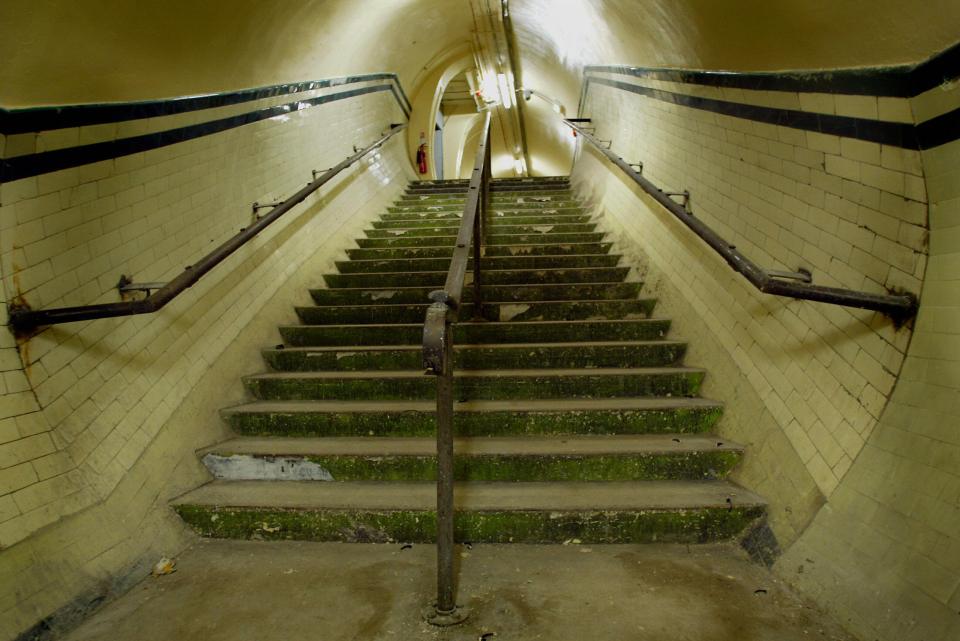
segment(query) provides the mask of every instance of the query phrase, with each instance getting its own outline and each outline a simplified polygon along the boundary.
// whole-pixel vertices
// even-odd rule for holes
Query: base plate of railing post
[[[447,627],[457,625],[467,620],[470,614],[469,609],[463,606],[456,606],[450,611],[444,611],[438,610],[435,601],[425,608],[422,613],[425,621],[432,625],[439,627]]]

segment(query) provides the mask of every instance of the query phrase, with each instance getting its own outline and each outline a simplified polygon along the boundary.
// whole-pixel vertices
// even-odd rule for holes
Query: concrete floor
[[[426,544],[404,549],[397,545],[202,540],[178,558],[175,574],[146,579],[129,593],[106,606],[66,637],[69,641],[266,641],[414,639],[492,641],[502,640],[771,641],[816,640],[853,641],[839,626],[792,593],[763,568],[751,563],[739,549],[724,545],[696,546],[671,545],[557,546],[481,545],[460,549],[460,601],[471,607],[471,619],[456,628],[438,629],[421,622],[420,613],[434,589],[434,547]]]

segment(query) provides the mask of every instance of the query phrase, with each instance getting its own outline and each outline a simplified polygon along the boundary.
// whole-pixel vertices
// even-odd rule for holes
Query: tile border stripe
[[[363,95],[385,91],[394,91],[392,83],[359,88],[306,99],[206,122],[143,135],[8,158],[0,160],[0,183],[12,181],[150,150],[190,140],[319,105]]]
[[[0,134],[9,135],[159,117],[239,104],[252,101],[338,86],[378,80],[390,80],[390,89],[404,113],[408,118],[412,107],[395,73],[372,73],[345,77],[276,85],[237,91],[151,101],[120,103],[70,105],[57,107],[42,107],[7,110],[0,108]]]
[[[607,73],[709,86],[768,91],[811,92],[888,97],[912,98],[956,77],[960,72],[960,42],[916,65],[884,67],[782,72],[732,72],[663,68],[645,68],[622,65],[589,65],[584,68],[584,73]]]
[[[671,92],[601,77],[586,76],[583,95],[585,99],[591,84],[596,83],[678,105],[780,126],[851,138],[908,149],[923,150],[932,148],[960,138],[960,108],[933,118],[918,125],[776,108],[712,99]]]

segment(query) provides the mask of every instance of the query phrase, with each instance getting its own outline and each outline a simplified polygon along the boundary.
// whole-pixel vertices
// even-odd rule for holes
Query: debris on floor
[[[154,565],[151,571],[151,576],[156,577],[171,574],[176,571],[176,560],[165,557],[163,557]]]

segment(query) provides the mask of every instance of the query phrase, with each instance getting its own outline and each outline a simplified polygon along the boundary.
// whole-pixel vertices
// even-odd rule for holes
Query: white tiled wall
[[[960,372],[960,354],[955,347],[960,326],[960,233],[960,143],[955,142],[921,153],[849,139],[788,130],[676,106],[596,85],[586,112],[619,156],[645,162],[645,175],[666,190],[692,190],[693,211],[763,267],[811,267],[817,283],[883,292],[886,287],[903,287],[922,296],[915,329],[894,330],[884,319],[869,313],[760,295],[652,200],[608,171],[606,161],[584,150],[575,169],[581,184],[594,191],[606,223],[622,245],[649,262],[647,279],[675,319],[675,336],[692,340],[689,363],[709,368],[705,393],[728,403],[720,431],[749,445],[737,479],[770,499],[771,521],[785,551],[774,569],[809,594],[861,637],[886,641],[948,639],[960,637]],[[797,95],[801,109],[906,122],[911,111],[919,122],[960,107],[960,91],[950,83],[910,100]],[[766,97],[753,102],[776,106]]]
[[[185,476],[180,468],[193,465],[193,449],[223,435],[211,407],[198,419],[201,402],[182,403],[216,372],[222,388],[207,394],[227,404],[240,393],[239,371],[222,372],[225,349],[240,350],[236,338],[266,315],[284,313],[264,307],[288,282],[304,285],[301,265],[327,265],[355,234],[345,233],[404,184],[410,170],[397,135],[376,159],[353,167],[227,260],[156,314],[53,326],[17,346],[10,332],[0,329],[0,583],[19,587],[3,593],[0,608],[0,639],[9,639],[93,586],[125,572],[147,550],[181,544],[179,524],[168,518],[167,500],[186,478],[200,483],[196,468]],[[366,145],[404,117],[389,91],[326,104],[152,151],[4,184],[0,193],[0,260],[3,300],[21,297],[35,308],[117,301],[116,283],[122,273],[143,281],[166,281],[252,221],[251,203],[283,199],[311,181],[311,169],[326,169],[352,153],[352,145]],[[256,345],[242,345],[255,359],[265,337],[259,334]]]
[[[789,580],[817,596],[824,605],[847,619],[866,638],[902,641],[960,638],[960,400],[960,140],[923,152],[923,164],[930,201],[930,251],[916,327],[901,373],[880,422],[832,499],[779,565]],[[920,95],[911,102],[915,112],[922,121],[960,107],[960,86],[948,84]]]

